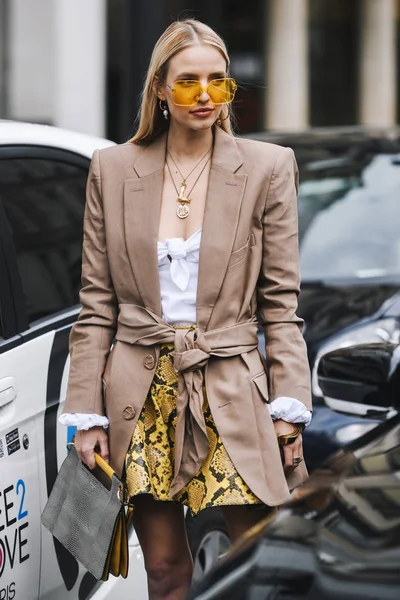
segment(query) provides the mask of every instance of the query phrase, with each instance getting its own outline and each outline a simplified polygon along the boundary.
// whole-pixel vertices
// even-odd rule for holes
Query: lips
[[[211,114],[214,110],[213,108],[203,107],[205,108],[201,108],[194,110],[190,111],[191,113],[192,114],[204,116],[205,115]]]

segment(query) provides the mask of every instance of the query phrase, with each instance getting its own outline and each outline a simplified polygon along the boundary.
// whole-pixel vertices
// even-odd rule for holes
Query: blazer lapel
[[[216,127],[214,146],[203,225],[199,261],[199,273],[196,303],[197,323],[202,330],[206,329],[223,282],[236,234],[242,201],[248,176],[243,173],[236,173],[243,163],[234,138],[226,134]],[[133,166],[138,177],[125,180],[124,207],[125,235],[128,256],[138,289],[144,305],[157,315],[161,317],[161,298],[157,254],[157,246],[167,137],[164,133],[148,146],[144,147]]]
[[[216,127],[213,158],[211,167],[206,204],[203,223],[199,262],[199,273],[196,305],[197,315],[197,323],[201,330],[205,330],[209,321],[221,287],[223,282],[236,234],[242,201],[247,179],[246,173],[236,173],[242,164],[242,160],[235,139]]]
[[[143,301],[143,305],[159,316],[161,316],[161,300],[157,253],[157,247],[162,191],[166,144],[166,135],[162,135],[148,146],[143,148],[133,167],[139,177],[125,180],[124,202],[125,236],[128,256],[138,289]]]

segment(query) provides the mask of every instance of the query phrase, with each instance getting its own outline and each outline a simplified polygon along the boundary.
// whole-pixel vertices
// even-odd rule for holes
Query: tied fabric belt
[[[119,308],[118,325],[116,339],[123,342],[145,346],[149,346],[174,343],[174,368],[178,374],[177,419],[175,438],[175,455],[174,476],[170,490],[171,497],[186,485],[199,469],[207,456],[209,445],[203,411],[203,378],[202,369],[208,362],[210,356],[223,357],[237,356],[258,347],[257,320],[236,324],[230,327],[203,332],[196,330],[176,329],[146,308],[130,304],[121,304]]]

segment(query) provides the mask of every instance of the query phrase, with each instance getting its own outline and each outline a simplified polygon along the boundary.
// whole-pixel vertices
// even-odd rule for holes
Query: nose
[[[205,103],[209,101],[210,100],[210,96],[204,87],[201,95],[199,99],[199,102]]]

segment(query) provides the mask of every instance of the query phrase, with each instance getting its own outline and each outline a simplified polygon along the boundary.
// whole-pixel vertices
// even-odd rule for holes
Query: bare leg
[[[156,501],[149,494],[135,496],[135,510],[133,516],[133,523],[143,552],[148,582],[149,600],[182,600],[186,597],[191,583],[192,571],[192,560],[187,540],[183,509],[179,503]]]
[[[242,506],[225,506],[221,507],[228,529],[231,541],[233,543],[249,529],[263,520],[277,512],[277,508],[266,506],[262,508],[256,507],[252,505],[248,506],[244,505]]]

